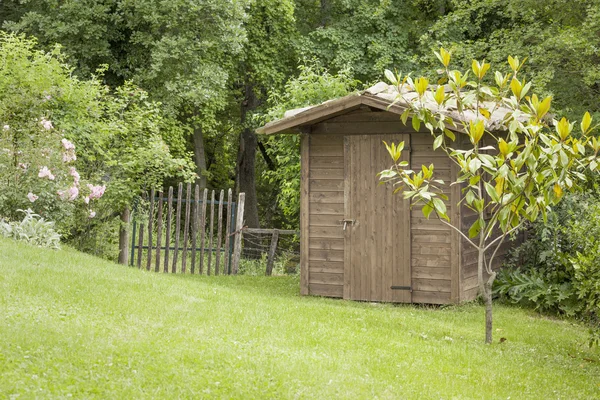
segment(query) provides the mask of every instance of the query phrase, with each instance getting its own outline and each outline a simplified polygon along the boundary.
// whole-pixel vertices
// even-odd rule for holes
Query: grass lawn
[[[379,398],[402,399],[587,399],[600,397],[600,351],[586,348],[587,330],[568,322],[542,318],[527,310],[502,306],[495,306],[495,345],[483,345],[483,309],[476,304],[438,309],[363,303],[299,296],[297,279],[285,277],[206,277],[157,274],[117,265],[71,250],[54,251],[35,248],[0,238],[0,398],[178,398],[340,398],[363,399]]]

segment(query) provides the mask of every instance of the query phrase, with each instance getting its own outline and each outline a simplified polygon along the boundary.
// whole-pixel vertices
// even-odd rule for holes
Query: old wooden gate
[[[342,227],[345,231],[344,240],[344,299],[392,302],[411,302],[410,212],[408,203],[401,194],[391,195],[394,189],[389,185],[379,185],[375,175],[392,164],[391,159],[382,141],[397,143],[401,141],[405,142],[402,160],[409,161],[410,135],[406,134],[387,135],[367,135],[345,136],[344,143],[345,182],[344,189],[345,217]]]

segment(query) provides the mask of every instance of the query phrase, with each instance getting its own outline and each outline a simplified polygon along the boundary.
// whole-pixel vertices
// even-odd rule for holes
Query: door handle
[[[348,224],[355,225],[353,224],[357,221],[353,219],[344,219],[344,220],[339,221],[343,223],[343,230],[345,231],[347,227]]]

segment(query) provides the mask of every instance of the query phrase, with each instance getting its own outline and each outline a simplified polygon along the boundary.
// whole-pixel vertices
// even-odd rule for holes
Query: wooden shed
[[[301,293],[364,301],[442,304],[473,300],[478,292],[476,251],[464,243],[459,234],[435,218],[425,219],[418,207],[411,207],[401,194],[392,195],[392,185],[378,185],[377,172],[390,167],[392,161],[382,142],[406,142],[403,157],[413,169],[434,163],[436,178],[449,182],[456,179],[458,170],[443,151],[433,151],[433,138],[427,130],[415,132],[409,122],[405,125],[399,120],[406,107],[400,102],[392,104],[396,97],[395,87],[380,83],[365,91],[326,102],[316,106],[290,111],[281,119],[268,124],[258,130],[259,134],[301,133]],[[474,220],[474,215],[468,208],[457,206],[461,197],[460,186],[447,184],[448,213],[453,223],[467,229]]]

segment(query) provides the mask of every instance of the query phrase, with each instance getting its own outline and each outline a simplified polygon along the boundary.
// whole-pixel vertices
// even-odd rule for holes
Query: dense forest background
[[[246,224],[251,227],[297,227],[298,218],[299,154],[297,137],[256,137],[255,128],[281,115],[285,110],[316,103],[363,88],[381,80],[384,68],[434,75],[437,63],[432,50],[443,46],[453,52],[453,58],[467,67],[473,58],[486,60],[499,69],[509,53],[527,59],[523,74],[534,83],[537,93],[553,96],[554,112],[566,116],[600,112],[600,1],[546,0],[246,0],[172,0],[168,1],[134,0],[3,0],[0,4],[1,30],[35,36],[42,48],[49,50],[59,43],[75,75],[85,80],[95,76],[114,91],[131,81],[149,93],[149,99],[160,103],[160,111],[170,126],[163,133],[171,151],[193,160],[198,182],[210,188],[235,188],[246,193]]]

